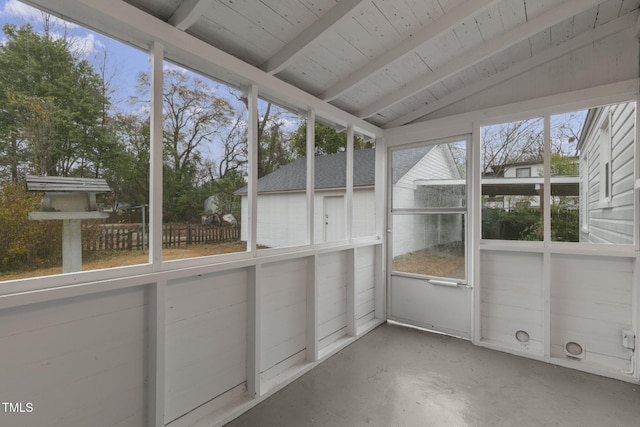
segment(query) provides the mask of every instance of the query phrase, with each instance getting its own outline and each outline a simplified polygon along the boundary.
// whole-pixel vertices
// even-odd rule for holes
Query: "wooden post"
[[[82,271],[82,254],[81,231],[81,220],[71,219],[65,219],[63,222],[63,229],[62,233],[63,237],[62,241],[63,251],[63,273]]]

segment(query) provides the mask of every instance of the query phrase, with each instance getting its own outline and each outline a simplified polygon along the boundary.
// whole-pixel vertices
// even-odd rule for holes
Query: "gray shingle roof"
[[[399,150],[392,153],[392,162],[393,184],[397,183],[399,179],[403,176],[414,166],[430,151],[433,146],[421,146],[419,147]]]
[[[306,158],[299,158],[263,177],[258,180],[258,193],[289,191],[304,191],[306,187]],[[315,157],[315,188],[323,189],[334,188],[346,188],[346,152],[332,154]],[[373,186],[375,179],[375,149],[354,150],[354,186]],[[247,187],[243,187],[235,192],[243,195],[247,193]]]
[[[306,187],[306,158],[299,158],[269,174],[264,176],[258,180],[258,193],[293,191],[304,191]],[[346,188],[346,152],[332,154],[315,157],[315,189]],[[354,150],[354,187],[373,186],[375,181],[375,148]],[[416,149],[404,150],[394,153],[394,183],[405,174],[429,151],[431,147],[421,147]],[[234,194],[247,195],[247,187],[245,186],[236,191]]]

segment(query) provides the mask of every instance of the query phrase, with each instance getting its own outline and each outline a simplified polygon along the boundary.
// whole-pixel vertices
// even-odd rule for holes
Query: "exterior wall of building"
[[[633,189],[634,183],[635,103],[622,103],[598,109],[581,152],[582,159],[580,172],[583,176],[581,194],[583,200],[582,207],[587,209],[586,215],[582,215],[581,234],[581,241],[597,243],[633,244],[634,200]],[[610,189],[605,189],[607,179],[605,175],[610,167]]]
[[[518,169],[529,169],[529,173],[530,173],[529,177],[542,177],[544,173],[544,165],[541,163],[536,163],[534,164],[530,164],[518,166],[509,167],[505,169],[504,174],[504,178],[526,177],[524,176],[518,176]]]
[[[304,192],[291,192],[287,193],[259,194],[258,199],[257,232],[257,244],[268,247],[284,247],[302,245],[306,244],[306,196]],[[353,215],[354,219],[352,233],[353,237],[373,236],[375,232],[375,196],[373,188],[353,189]],[[341,198],[345,204],[345,190],[330,190],[328,191],[316,191],[314,199],[314,243],[320,243],[325,241],[325,198],[332,197]],[[241,240],[246,241],[247,237],[247,198],[243,195],[241,205],[242,209]]]

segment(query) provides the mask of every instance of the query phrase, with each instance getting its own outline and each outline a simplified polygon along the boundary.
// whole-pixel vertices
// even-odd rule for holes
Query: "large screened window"
[[[487,239],[520,240],[543,240],[543,219],[542,202],[544,198],[543,118],[533,118],[488,126],[481,128],[481,168],[482,190],[482,238]]]
[[[163,104],[163,225],[162,232],[163,260],[169,260],[247,251],[246,245],[240,238],[241,207],[240,196],[235,192],[246,185],[246,172],[247,154],[246,109],[239,91],[165,61],[162,96]],[[148,74],[143,74],[138,77],[142,81],[148,80]]]
[[[315,129],[315,147],[314,160],[315,164],[314,195],[315,213],[314,211],[315,232],[314,243],[339,241],[347,239],[346,212],[346,187],[347,165],[347,136],[345,130],[338,130],[334,126],[317,121]]]
[[[137,82],[136,75],[150,71],[148,54],[75,24],[44,14],[18,2],[7,2],[0,13],[2,32],[0,39],[0,195],[0,281],[137,264],[148,263],[149,143],[148,102],[132,102],[138,89],[148,89],[147,82]]]
[[[250,94],[260,93],[260,87],[234,87],[175,62],[175,56],[156,63],[164,54],[160,46],[153,46],[153,55],[39,11],[13,0],[0,9],[0,23],[3,27],[0,43],[0,248],[0,281],[137,265],[136,271],[149,271],[148,264],[226,254],[248,252],[247,241],[255,243],[258,250],[299,246],[311,243],[334,242],[375,235],[375,138],[364,129],[355,129],[353,170],[347,170],[347,129],[319,116],[315,118],[313,153],[307,153],[306,113],[297,107],[275,100],[257,99],[257,121],[247,109],[256,102]],[[249,185],[256,180],[256,229],[249,217]],[[315,174],[313,194],[307,194],[307,169],[309,156],[313,158]],[[257,134],[255,165],[249,165],[249,137]],[[162,69],[162,86],[153,84],[150,64]],[[347,176],[353,174],[353,198],[348,201]],[[162,179],[150,180],[150,172],[162,169]],[[151,99],[160,101],[162,111],[152,111]],[[156,121],[161,118],[161,132],[155,133]],[[256,166],[257,176],[251,176],[252,166]]]
[[[375,160],[376,154],[375,141],[369,138],[357,135],[354,138],[353,174],[353,204],[352,227],[352,237],[356,238],[375,235],[376,209],[375,186]]]
[[[481,131],[482,239],[542,241],[547,236],[550,241],[616,244],[634,244],[635,122],[636,102],[626,102],[548,116],[549,130],[545,132],[543,119],[537,118],[483,127]],[[544,141],[545,133],[549,135],[549,141]]]
[[[256,241],[258,249],[264,249],[305,245],[307,236],[306,157],[306,126],[304,120],[296,112],[263,99],[258,99],[258,139],[257,168],[258,172],[257,219]],[[246,196],[243,196],[243,208],[247,207]]]

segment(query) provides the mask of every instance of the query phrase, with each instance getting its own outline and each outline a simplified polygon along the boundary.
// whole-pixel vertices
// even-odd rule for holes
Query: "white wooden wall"
[[[26,301],[16,298],[2,297],[0,313],[0,393],[3,402],[32,403],[33,411],[29,413],[0,413],[0,423],[4,426],[61,426],[141,426],[147,418],[149,338],[149,299],[147,286],[133,286],[127,288],[57,299],[53,293],[50,298],[30,298]]]
[[[629,244],[633,244],[634,218],[634,165],[636,135],[635,128],[636,103],[623,103],[610,106],[606,106],[599,110],[592,130],[588,137],[582,150],[582,155],[586,157],[588,164],[582,171],[588,181],[588,210],[587,214],[588,228],[581,230],[581,240],[586,242]],[[610,139],[612,180],[611,196],[609,200],[605,199],[603,175],[603,162],[601,144],[604,143],[598,139],[602,127],[607,122],[606,133]]]
[[[632,380],[632,352],[622,345],[622,330],[634,330],[637,307],[634,302],[634,283],[637,279],[635,254],[609,256],[594,254],[573,254],[560,252],[487,250],[481,252],[479,307],[480,325],[479,342],[488,346],[551,361],[558,364],[622,379]],[[569,357],[564,349],[567,342],[576,342],[584,348],[584,358]],[[520,342],[515,335],[519,330],[529,334],[529,342]]]
[[[184,427],[206,419],[206,425],[221,425],[251,407],[385,320],[381,242],[372,239],[366,243],[345,244],[327,248],[213,264],[65,287],[0,296],[0,391],[3,401],[32,403],[34,412],[26,414],[0,414],[0,426],[58,426],[62,427],[167,425]]]

